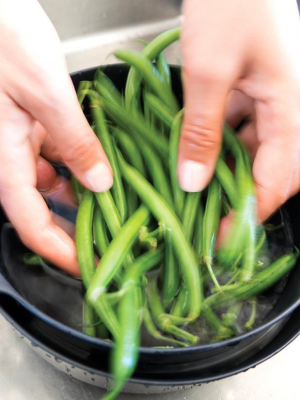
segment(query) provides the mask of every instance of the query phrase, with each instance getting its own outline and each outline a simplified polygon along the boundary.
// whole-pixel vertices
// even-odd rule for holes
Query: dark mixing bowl
[[[299,261],[288,277],[286,284],[275,305],[258,327],[244,334],[221,342],[184,348],[165,349],[159,348],[141,347],[139,362],[131,382],[137,384],[160,385],[186,385],[218,379],[249,368],[274,354],[298,335],[300,327],[299,309],[295,310],[300,302],[300,268]],[[88,336],[62,323],[54,309],[40,307],[33,303],[18,287],[18,279],[11,274],[18,257],[24,249],[14,231],[7,223],[4,214],[0,212],[0,228],[2,232],[0,248],[0,310],[7,320],[34,343],[56,359],[60,358],[80,369],[107,376],[109,354],[112,344]],[[289,227],[286,233],[295,246],[300,247],[300,223],[298,207],[300,198],[298,194],[282,208]],[[121,91],[124,87],[128,71],[125,65],[114,65],[104,68],[105,72]],[[173,88],[180,102],[182,100],[182,93],[179,68],[172,67]],[[71,75],[76,88],[81,80],[92,80],[96,69],[91,69]],[[81,284],[65,276],[60,283],[60,287],[65,288],[73,285],[76,291]]]

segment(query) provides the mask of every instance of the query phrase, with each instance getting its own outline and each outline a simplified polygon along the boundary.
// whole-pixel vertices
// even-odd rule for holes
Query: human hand
[[[241,138],[249,146],[253,160],[253,173],[258,204],[258,220],[262,222],[300,188],[300,165],[299,161],[300,145],[300,31],[297,3],[293,0],[227,0],[185,0],[183,9],[184,19],[182,33],[182,50],[184,66],[184,93],[186,110],[184,116],[178,161],[178,176],[181,187],[187,191],[200,191],[208,184],[213,174],[222,139],[222,125],[225,117],[235,127],[243,117],[253,112],[254,120],[242,131]],[[230,93],[234,89],[238,91]]]
[[[73,241],[67,233],[54,223],[45,202],[38,189],[48,193],[56,189],[61,183],[53,168],[47,160],[56,161],[62,160],[86,187],[96,192],[108,190],[112,184],[112,172],[103,150],[80,109],[74,89],[65,64],[58,37],[50,21],[36,0],[0,0],[0,188],[0,197],[2,206],[25,244],[35,252],[72,274],[79,275],[75,246]]]

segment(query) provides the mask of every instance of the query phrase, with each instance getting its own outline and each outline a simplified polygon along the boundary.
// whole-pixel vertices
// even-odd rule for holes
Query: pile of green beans
[[[164,33],[145,46],[141,53],[128,50],[115,51],[115,56],[131,66],[123,96],[101,69],[95,75],[94,81],[81,83],[78,90],[79,103],[89,103],[94,131],[101,142],[111,164],[114,176],[114,184],[110,192],[93,193],[85,189],[72,177],[72,183],[79,206],[76,224],[76,242],[79,262],[86,293],[84,300],[84,333],[115,342],[110,366],[115,383],[111,391],[105,396],[106,400],[115,398],[133,373],[138,360],[138,349],[141,342],[142,325],[159,344],[164,343],[169,347],[194,345],[201,342],[201,335],[188,328],[201,320],[202,326],[206,326],[211,340],[223,340],[237,334],[236,323],[245,301],[253,306],[244,330],[255,327],[256,297],[286,275],[295,264],[298,254],[286,254],[269,265],[258,268],[260,251],[267,248],[263,226],[255,226],[256,206],[250,160],[246,150],[235,134],[228,126],[224,126],[224,141],[213,179],[204,193],[184,193],[178,185],[176,170],[178,148],[183,113],[172,90],[170,70],[162,51],[179,37],[180,29],[174,29]],[[220,220],[233,207],[234,219],[225,244],[217,251],[215,246]],[[225,164],[228,155],[235,159],[235,174]]]

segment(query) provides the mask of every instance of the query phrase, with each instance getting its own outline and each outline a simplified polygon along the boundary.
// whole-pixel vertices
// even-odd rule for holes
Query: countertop
[[[26,344],[4,319],[0,315],[0,330],[1,334],[0,347],[0,400],[99,400],[104,393],[101,389],[79,381],[56,369],[35,353],[31,347]],[[300,336],[286,348],[272,358],[253,369],[225,379],[182,391],[170,392],[159,395],[141,395],[123,394],[119,396],[118,400],[127,400],[131,399],[142,400],[268,400],[295,400],[300,399],[300,377],[299,372]]]

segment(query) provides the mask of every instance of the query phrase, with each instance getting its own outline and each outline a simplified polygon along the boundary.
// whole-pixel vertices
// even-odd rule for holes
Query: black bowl
[[[300,268],[299,262],[290,274],[284,289],[273,309],[266,317],[259,327],[247,333],[221,342],[186,348],[165,349],[141,347],[139,362],[133,378],[158,382],[181,382],[186,381],[193,382],[206,381],[219,378],[234,370],[235,365],[242,365],[246,370],[248,363],[243,361],[252,359],[254,363],[260,360],[252,357],[259,352],[275,338],[287,322],[291,314],[300,303]],[[20,251],[20,243],[12,229],[0,246],[0,310],[6,317],[20,327],[29,335],[55,351],[92,369],[103,371],[108,371],[108,357],[113,344],[86,335],[65,325],[36,307],[21,294],[13,288],[12,283],[16,286],[7,272],[9,265],[5,265],[3,258],[4,253],[8,252],[16,254]],[[287,219],[291,220],[291,235],[296,246],[300,246],[299,194],[286,204],[283,209]],[[105,68],[105,72],[121,91],[124,87],[128,71],[127,67],[123,65],[113,65]],[[172,72],[173,89],[181,103],[182,93],[179,68],[173,67]],[[80,81],[93,79],[95,68],[71,75],[76,88]],[[286,333],[286,338],[296,335],[299,331],[299,326],[292,325],[294,330],[291,336]],[[0,230],[6,222],[3,213],[0,217]],[[275,349],[271,347],[269,355],[277,351],[275,345]],[[277,349],[283,346],[282,341]]]

